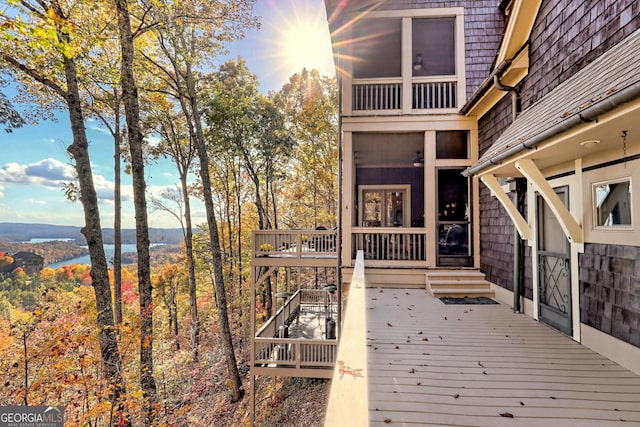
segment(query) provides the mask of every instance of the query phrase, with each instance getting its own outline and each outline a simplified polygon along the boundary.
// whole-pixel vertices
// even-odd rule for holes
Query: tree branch
[[[18,61],[12,57],[5,54],[0,54],[0,58],[8,63],[12,68],[25,74],[42,84],[51,89],[64,99],[68,96],[68,92],[60,86],[51,80],[41,75],[34,69],[30,68],[23,64]]]

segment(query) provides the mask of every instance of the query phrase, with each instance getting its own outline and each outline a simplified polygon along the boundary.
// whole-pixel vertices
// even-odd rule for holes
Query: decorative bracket
[[[493,194],[500,202],[507,212],[523,240],[529,240],[531,237],[531,228],[503,189],[494,175],[491,174],[481,175],[480,180],[491,190]]]
[[[532,160],[530,159],[522,159],[515,163],[516,169],[520,171],[541,195],[549,206],[554,215],[557,219],[567,238],[573,243],[583,243],[584,241],[582,228],[571,214],[567,208]]]

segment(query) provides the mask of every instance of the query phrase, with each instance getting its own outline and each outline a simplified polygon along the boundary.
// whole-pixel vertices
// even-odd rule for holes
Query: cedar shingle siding
[[[522,109],[526,109],[640,27],[640,3],[636,0],[560,0],[556,1],[543,1],[530,38],[530,66],[528,75],[518,87],[521,95]],[[579,256],[580,302],[580,320],[584,323],[636,346],[640,346],[640,248],[636,247],[586,243],[584,253]],[[513,231],[509,219],[503,224],[508,215],[485,186],[481,185],[480,197],[481,213],[480,218],[481,270],[487,274],[487,279],[509,290],[513,289]],[[506,97],[479,121],[479,141],[480,155],[486,152],[511,122],[509,97]],[[532,299],[530,248],[526,245],[525,297]]]
[[[634,345],[640,347],[640,247],[600,244],[585,244],[585,251],[579,258],[580,291],[581,299],[580,304],[581,308],[580,317],[581,322]]]
[[[640,27],[640,3],[636,0],[598,0],[575,1],[571,0],[561,0],[557,1],[543,1],[531,35],[530,44],[530,63],[529,74],[521,86],[522,108],[527,108],[578,71]]]

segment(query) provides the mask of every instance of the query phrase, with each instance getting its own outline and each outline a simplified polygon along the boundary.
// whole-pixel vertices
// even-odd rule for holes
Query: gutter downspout
[[[524,264],[524,242],[514,224],[513,232],[514,240],[513,238],[514,252],[513,261],[514,265],[513,278],[513,312],[517,313],[521,312],[520,296],[524,280],[523,268]],[[503,85],[500,79],[501,73],[497,73],[493,75],[493,83],[498,90],[510,92],[511,96],[512,112],[512,123],[516,120],[521,108],[519,93],[515,87]],[[526,191],[526,182],[519,178],[515,181],[515,187],[514,196],[517,209],[524,217],[524,202]]]
[[[508,68],[513,61],[509,59],[504,59],[480,85],[465,104],[460,110],[460,114],[466,115],[476,103],[489,89],[494,84],[494,76],[498,75],[502,75]]]
[[[502,74],[498,73],[493,75],[493,82],[496,88],[496,89],[509,92],[511,94],[512,112],[512,124],[516,118],[520,111],[520,97],[519,93],[515,87],[503,85],[500,79],[501,75]]]
[[[342,334],[343,320],[342,316],[343,294],[342,286],[343,282],[342,277],[342,263],[341,258],[342,254],[343,238],[342,233],[343,227],[342,223],[343,219],[342,211],[343,195],[343,190],[342,186],[343,180],[343,148],[342,144],[343,140],[342,133],[342,98],[343,94],[342,85],[342,79],[336,69],[336,77],[338,88],[338,183],[337,222],[336,251],[337,269],[338,301],[337,313],[339,321],[338,328],[338,332],[337,336],[339,341]]]

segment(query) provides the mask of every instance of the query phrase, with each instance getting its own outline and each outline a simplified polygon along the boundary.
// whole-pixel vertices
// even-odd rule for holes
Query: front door
[[[471,225],[469,179],[461,175],[465,168],[438,168],[437,173],[437,225],[438,241],[437,266],[448,266],[467,267],[472,265],[472,253],[471,240],[472,232]]]
[[[537,195],[536,201],[537,217],[537,226],[539,301],[539,320],[559,330],[568,335],[572,334],[570,258],[570,246],[567,238],[559,223],[550,208],[541,196]],[[554,190],[567,207],[568,205],[568,187],[560,187]]]

